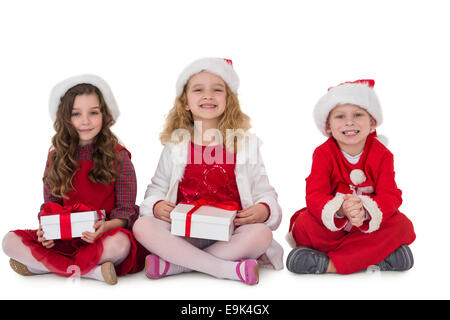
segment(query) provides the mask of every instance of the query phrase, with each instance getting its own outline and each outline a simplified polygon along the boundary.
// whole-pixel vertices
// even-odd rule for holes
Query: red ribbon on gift
[[[70,214],[72,213],[90,211],[96,211],[100,220],[105,216],[101,210],[96,210],[82,203],[76,203],[72,205],[66,206],[61,206],[59,203],[49,202],[45,204],[41,213],[41,216],[45,216],[58,214],[60,219],[60,227],[61,239],[65,240],[72,239],[71,221]]]
[[[192,219],[192,215],[202,206],[211,206],[222,209],[230,211],[234,211],[238,209],[239,208],[239,204],[237,202],[233,201],[229,201],[220,203],[216,203],[211,201],[203,200],[195,200],[197,201],[185,202],[179,202],[179,204],[185,204],[194,205],[194,207],[186,214],[185,235],[186,237],[190,237],[191,225]]]

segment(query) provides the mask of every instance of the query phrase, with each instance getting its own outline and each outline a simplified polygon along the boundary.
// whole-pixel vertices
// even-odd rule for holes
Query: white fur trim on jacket
[[[366,209],[368,213],[371,217],[368,230],[363,232],[369,233],[378,230],[380,226],[382,220],[383,214],[374,200],[368,196],[363,195],[359,195],[363,203],[364,208]]]
[[[314,117],[317,127],[326,136],[330,136],[326,131],[326,121],[331,110],[336,106],[340,104],[352,104],[357,105],[367,110],[370,115],[376,120],[377,126],[381,125],[383,119],[381,107],[375,91],[366,84],[358,83],[345,83],[332,88],[319,100],[314,109]]]
[[[184,87],[191,77],[192,76],[202,71],[206,71],[217,75],[221,77],[227,84],[230,88],[232,92],[237,94],[240,82],[237,74],[234,70],[232,66],[222,58],[203,58],[197,60],[193,62],[184,69],[181,73],[176,83],[176,97],[180,96],[183,91]]]
[[[110,111],[113,118],[115,120],[119,117],[120,111],[111,89],[107,82],[99,76],[91,74],[84,74],[65,79],[54,86],[50,94],[49,101],[49,109],[51,118],[53,122],[56,120],[56,114],[62,98],[66,93],[69,89],[79,84],[85,83],[90,84],[95,86],[99,89],[102,94],[107,106]]]
[[[327,228],[332,231],[338,231],[345,227],[337,228],[334,222],[335,213],[339,210],[344,200],[344,194],[338,193],[337,193],[334,198],[328,201],[325,205],[322,211],[322,221]]]
[[[290,232],[286,233],[285,238],[286,242],[288,243],[291,248],[293,248],[297,247],[297,245],[292,233],[292,231],[288,231]]]

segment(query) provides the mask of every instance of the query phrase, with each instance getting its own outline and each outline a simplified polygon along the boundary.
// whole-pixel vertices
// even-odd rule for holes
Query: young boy
[[[401,191],[396,185],[392,154],[377,138],[375,128],[382,122],[382,111],[373,87],[374,80],[359,80],[354,82],[347,82],[332,88],[319,100],[314,111],[315,121],[320,131],[330,138],[314,151],[311,173],[306,180],[306,207],[298,211],[292,216],[289,229],[297,247],[292,250],[286,261],[287,268],[293,273],[331,273],[350,274],[364,269],[371,265],[377,264],[381,270],[397,271],[410,269],[413,265],[413,257],[408,245],[414,241],[415,235],[411,221],[398,210],[402,202]]]

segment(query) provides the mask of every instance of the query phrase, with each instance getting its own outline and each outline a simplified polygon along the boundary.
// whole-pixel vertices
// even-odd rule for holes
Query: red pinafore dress
[[[233,201],[238,203],[238,210],[242,209],[240,197],[236,182],[235,169],[236,154],[230,153],[220,145],[212,146],[202,146],[191,142],[188,151],[188,163],[185,168],[183,179],[179,183],[177,198],[177,203],[182,202],[190,202],[198,200],[206,200],[220,203],[222,202]]]
[[[79,272],[79,276],[87,273],[98,264],[103,252],[103,239],[108,236],[112,236],[119,232],[125,233],[129,238],[131,245],[130,251],[125,260],[115,267],[118,276],[137,272],[143,269],[145,255],[149,253],[134,239],[131,231],[123,228],[117,228],[105,233],[92,244],[87,243],[79,238],[75,238],[70,240],[54,240],[55,244],[52,248],[48,249],[41,244],[37,240],[36,230],[18,230],[12,231],[17,235],[22,238],[23,243],[29,247],[34,258],[43,264],[49,271],[60,276],[69,277]],[[109,220],[109,212],[116,207],[115,181],[107,185],[100,183],[95,183],[89,180],[88,175],[89,171],[93,168],[93,160],[78,161],[79,167],[73,179],[73,188],[67,195],[69,199],[63,199],[63,206],[72,205],[76,203],[82,203],[96,210],[105,210],[107,220]],[[117,146],[117,153],[124,148],[131,158],[130,153],[123,146]]]

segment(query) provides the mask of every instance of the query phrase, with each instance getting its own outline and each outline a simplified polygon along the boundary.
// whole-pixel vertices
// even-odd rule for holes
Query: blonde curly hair
[[[250,120],[249,116],[242,112],[237,95],[233,92],[225,82],[226,92],[226,105],[224,113],[222,115],[217,128],[222,135],[224,144],[227,150],[231,152],[236,152],[237,141],[244,133],[246,131],[251,128]],[[190,137],[193,137],[194,129],[194,120],[191,111],[185,109],[187,102],[187,96],[186,89],[188,86],[189,80],[183,90],[182,94],[175,99],[174,105],[168,113],[163,129],[160,135],[160,140],[163,145],[169,142],[180,143],[180,139],[176,140],[173,133],[180,129],[185,130],[190,133]],[[228,134],[233,131],[233,135]]]

